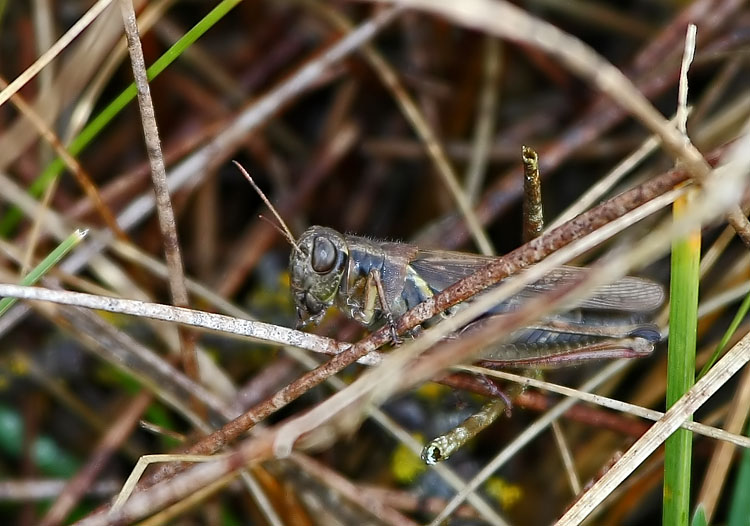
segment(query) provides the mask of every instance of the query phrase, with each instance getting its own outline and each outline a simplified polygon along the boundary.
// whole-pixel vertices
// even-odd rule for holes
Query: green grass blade
[[[237,5],[242,0],[224,0],[187,32],[147,69],[147,74],[150,82],[162,72],[191,45]],[[92,120],[70,143],[68,150],[71,155],[77,155],[85,149],[99,134],[137,95],[136,83],[132,83]],[[32,183],[29,188],[30,194],[37,198],[44,190],[65,168],[65,163],[59,158],[55,158]],[[15,227],[22,217],[22,212],[14,207],[7,212],[0,222],[0,235],[6,237]]]
[[[672,248],[670,296],[670,333],[668,345],[668,370],[666,404],[668,408],[693,386],[695,379],[695,361],[700,250],[700,230],[690,233],[685,239],[674,241]],[[680,429],[666,440],[665,459],[663,517],[663,523],[672,526],[687,526],[689,522],[690,474],[692,451],[692,435],[689,431]],[[686,201],[677,201],[674,207],[674,218],[681,217],[686,206]]]
[[[750,526],[750,450],[742,450],[736,479],[730,503],[729,516],[727,526]],[[745,433],[750,435],[750,425]]]
[[[34,284],[58,262],[73,248],[79,244],[82,239],[86,236],[87,232],[78,229],[70,235],[64,240],[21,280],[21,285],[29,286]],[[17,298],[2,298],[0,301],[0,317],[17,301]]]
[[[743,301],[729,326],[723,336],[717,347],[710,358],[702,368],[698,376],[699,379],[708,372],[708,371],[719,358],[731,338],[750,309],[750,294],[748,294]]]

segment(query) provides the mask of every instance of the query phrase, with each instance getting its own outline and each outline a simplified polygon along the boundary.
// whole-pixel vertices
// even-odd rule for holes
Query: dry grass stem
[[[223,315],[190,309],[111,297],[106,297],[74,292],[13,285],[0,284],[0,295],[33,300],[46,301],[130,315],[171,322],[253,338],[262,341],[284,345],[289,345],[326,354],[337,354],[350,347],[350,344],[341,344],[331,339],[262,322],[239,319]],[[379,363],[377,358],[371,361],[364,359],[363,363]]]
[[[131,0],[120,0],[120,4],[131,63],[138,94],[138,100],[145,140],[151,171],[157,212],[163,241],[171,294],[173,303],[180,307],[189,307],[189,300],[185,280],[182,258],[180,252],[178,234],[167,181],[166,170],[152,101],[134,8]],[[182,364],[187,375],[194,380],[198,380],[200,375],[193,337],[183,329],[179,329]]]

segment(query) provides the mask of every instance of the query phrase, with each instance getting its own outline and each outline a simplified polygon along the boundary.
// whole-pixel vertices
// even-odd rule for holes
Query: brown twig
[[[138,94],[138,100],[148,156],[151,167],[152,178],[160,227],[163,239],[165,255],[169,272],[169,284],[174,306],[187,307],[189,302],[175,219],[170,196],[165,167],[148,79],[132,0],[120,0],[120,4],[132,67]],[[182,364],[187,375],[194,380],[199,380],[199,371],[194,339],[185,329],[179,329]]]

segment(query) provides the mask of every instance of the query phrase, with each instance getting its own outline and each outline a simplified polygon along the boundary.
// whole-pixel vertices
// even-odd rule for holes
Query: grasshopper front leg
[[[394,344],[398,345],[402,342],[396,331],[395,321],[386,297],[380,273],[377,269],[371,269],[368,273],[365,288],[364,303],[360,311],[355,313],[356,320],[368,326],[375,320],[376,304],[380,303],[380,309],[391,331],[391,338]]]

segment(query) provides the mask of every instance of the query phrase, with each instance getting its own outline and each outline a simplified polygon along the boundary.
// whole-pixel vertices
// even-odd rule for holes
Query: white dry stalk
[[[537,379],[522,376],[505,371],[500,371],[469,365],[459,365],[454,367],[455,370],[470,372],[491,376],[518,383],[522,385],[549,391],[603,407],[646,419],[656,421],[663,417],[665,413],[621,401]],[[722,440],[746,448],[750,448],[750,438],[718,428],[691,421],[685,421],[680,427],[701,435],[718,440]]]
[[[351,345],[343,344],[332,339],[263,322],[240,319],[220,314],[154,303],[74,292],[48,289],[37,287],[26,287],[8,284],[0,284],[0,296],[13,297],[30,300],[47,301],[56,303],[137,316],[248,337],[258,341],[292,346],[324,354],[337,354]],[[380,361],[378,358],[363,357],[361,363],[371,365]]]
[[[580,493],[582,486],[579,473],[576,468],[572,452],[559,420],[555,420],[550,423],[555,441],[567,476],[572,495],[576,495]]]
[[[276,501],[272,502],[261,484],[256,477],[249,470],[245,469],[240,472],[240,477],[254,496],[256,503],[269,524],[269,526],[286,526],[274,505]],[[186,506],[187,510],[193,506]],[[155,524],[162,524],[161,521]]]
[[[702,301],[699,306],[698,315],[699,319],[718,311],[746,296],[750,291],[750,282],[745,281],[727,290],[721,292]]]
[[[21,480],[17,479],[0,481],[0,502],[16,502],[47,500],[56,498],[68,483],[68,479],[46,478],[25,478]],[[87,488],[85,495],[100,498],[106,498],[117,492],[120,486],[120,481],[113,478],[102,478]]]
[[[482,75],[483,75],[478,104],[477,105],[470,157],[465,177],[465,192],[469,201],[473,206],[478,200],[489,162],[489,154],[495,129],[496,110],[501,87],[498,82],[501,72],[502,42],[493,36],[486,36],[484,42]]]

